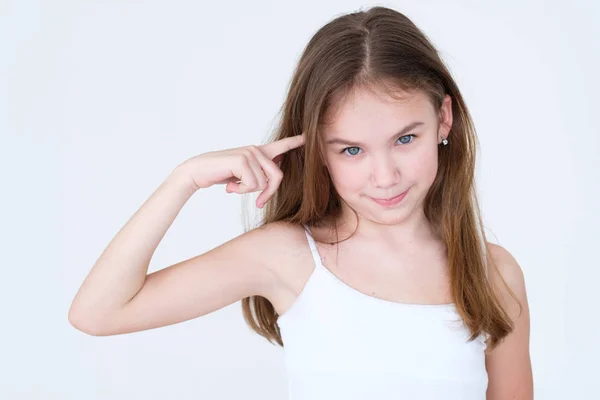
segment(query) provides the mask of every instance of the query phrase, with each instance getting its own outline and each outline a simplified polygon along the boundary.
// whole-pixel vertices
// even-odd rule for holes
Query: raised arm
[[[268,248],[277,237],[277,229],[270,225],[247,232],[203,254],[149,274],[148,269],[153,253],[187,200],[198,190],[218,183],[227,184],[227,191],[242,193],[263,190],[256,202],[260,207],[272,196],[282,179],[281,171],[271,159],[303,144],[303,137],[298,136],[271,143],[263,147],[252,146],[203,154],[195,157],[178,166],[114,237],[90,271],[73,300],[69,313],[69,321],[75,328],[92,335],[102,336],[133,332],[172,324],[210,313],[251,295],[261,295],[267,298],[277,281],[266,258]]]

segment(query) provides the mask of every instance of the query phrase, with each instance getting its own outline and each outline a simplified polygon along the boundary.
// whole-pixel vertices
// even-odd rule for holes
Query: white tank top
[[[301,292],[290,308],[279,317],[278,322],[284,346],[284,355],[289,387],[289,400],[356,399],[485,400],[488,378],[485,366],[485,338],[483,334],[472,342],[468,342],[469,333],[456,311],[454,303],[437,305],[397,303],[364,294],[343,282],[323,265],[314,240],[306,227],[306,233],[315,263],[315,268]]]

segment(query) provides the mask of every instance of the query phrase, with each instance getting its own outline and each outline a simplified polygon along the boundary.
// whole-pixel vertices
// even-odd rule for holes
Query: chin
[[[374,204],[355,208],[360,217],[381,225],[396,225],[403,222],[408,216],[408,211],[407,207],[401,207],[399,206],[387,208],[378,205],[370,200],[367,200]]]
[[[360,217],[381,225],[395,225],[405,221],[413,209],[413,204],[411,203],[410,192],[399,204],[391,206],[382,206],[373,201],[368,195],[360,195],[351,204],[346,200],[346,205],[357,212]],[[347,210],[350,214],[354,214],[351,210]]]

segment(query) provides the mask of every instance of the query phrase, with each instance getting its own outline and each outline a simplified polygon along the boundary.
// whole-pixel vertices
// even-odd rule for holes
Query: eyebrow
[[[336,144],[356,146],[361,146],[362,144],[358,142],[351,141],[341,138],[331,138],[326,141],[326,144]],[[398,132],[391,136],[390,140],[391,139],[398,137],[406,133],[416,127],[424,124],[425,123],[420,121],[416,121],[409,124],[403,128]]]

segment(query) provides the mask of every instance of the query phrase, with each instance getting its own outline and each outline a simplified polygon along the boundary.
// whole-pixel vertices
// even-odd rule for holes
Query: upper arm
[[[490,282],[498,293],[501,302],[514,324],[514,329],[497,347],[486,353],[486,367],[489,379],[487,394],[487,400],[522,399],[533,399],[533,382],[529,348],[530,332],[530,321],[529,308],[523,271],[513,256],[501,246],[490,244],[490,253],[498,269],[490,268],[489,274]],[[502,278],[515,295],[517,299],[511,296],[503,282]]]
[[[277,239],[277,226],[264,226],[245,233],[202,254],[148,274],[142,288],[122,309],[115,313],[92,334],[104,336],[134,332],[174,324],[205,315],[232,304],[246,297],[257,295],[267,297],[277,280],[268,260],[269,253],[268,249]]]

